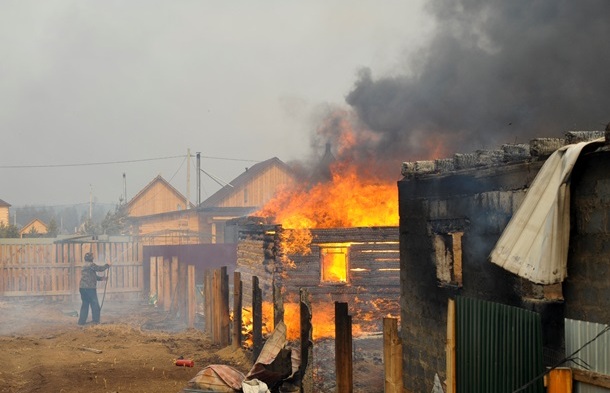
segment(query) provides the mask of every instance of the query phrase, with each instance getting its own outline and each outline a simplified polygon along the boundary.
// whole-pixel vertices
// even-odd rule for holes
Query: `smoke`
[[[606,0],[510,0],[433,0],[427,8],[436,20],[436,29],[428,44],[403,66],[410,71],[400,75],[375,77],[370,69],[362,69],[346,100],[357,115],[357,119],[345,117],[362,140],[350,148],[352,158],[382,157],[386,159],[404,161],[431,158],[446,157],[455,152],[469,152],[477,149],[496,148],[505,143],[526,142],[533,138],[562,136],[567,130],[602,130],[610,117],[610,48],[607,43],[610,36],[610,2]],[[344,127],[335,111],[318,134],[328,136],[329,130]]]

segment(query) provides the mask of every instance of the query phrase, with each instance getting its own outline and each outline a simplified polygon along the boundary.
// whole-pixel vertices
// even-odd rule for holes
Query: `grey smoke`
[[[374,147],[386,157],[393,157],[401,161],[434,158],[434,149],[441,145],[447,149],[441,153],[465,152],[485,148],[496,148],[503,143],[526,142],[533,138],[562,136],[567,130],[603,130],[610,117],[610,1],[604,0],[460,0],[434,0],[429,3],[428,9],[436,19],[437,29],[429,43],[408,66],[413,72],[390,76],[375,76],[370,69],[361,69],[353,90],[345,97],[363,124],[381,137]]]

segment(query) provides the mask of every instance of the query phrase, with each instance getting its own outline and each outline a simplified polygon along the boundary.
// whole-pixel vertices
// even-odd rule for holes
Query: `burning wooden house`
[[[328,228],[304,229],[285,229],[280,225],[267,225],[261,222],[255,223],[250,219],[248,223],[241,223],[239,231],[240,236],[237,248],[237,263],[236,270],[241,272],[244,284],[245,304],[250,300],[252,276],[258,277],[266,306],[263,312],[270,328],[278,312],[273,306],[283,308],[283,319],[288,327],[288,337],[297,338],[299,333],[299,321],[298,306],[300,289],[306,289],[311,297],[313,316],[312,322],[314,338],[334,337],[334,302],[347,303],[353,317],[354,334],[380,331],[383,316],[398,316],[400,287],[399,272],[399,249],[398,228],[389,226],[380,227]]]

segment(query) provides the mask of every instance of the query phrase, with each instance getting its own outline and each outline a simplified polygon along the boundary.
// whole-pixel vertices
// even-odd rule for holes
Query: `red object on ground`
[[[190,367],[194,367],[194,361],[190,359],[178,359],[175,361],[175,365],[177,366]]]

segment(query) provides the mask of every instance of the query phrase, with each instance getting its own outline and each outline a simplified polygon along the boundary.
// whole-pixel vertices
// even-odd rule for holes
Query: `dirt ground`
[[[247,351],[216,347],[199,329],[188,329],[169,320],[165,314],[153,306],[135,302],[106,302],[102,310],[102,325],[77,326],[77,312],[81,303],[17,302],[0,302],[0,393],[27,393],[31,392],[58,393],[86,392],[95,393],[165,393],[180,392],[201,369],[210,364],[226,364],[234,367],[244,373],[248,372],[252,364]],[[178,367],[173,362],[181,356],[195,361],[195,367]]]
[[[56,393],[177,393],[187,386],[188,381],[206,366],[213,364],[225,364],[247,374],[252,365],[251,352],[242,349],[222,348],[213,344],[199,328],[189,329],[154,306],[140,302],[107,301],[102,310],[102,325],[77,326],[79,302],[20,302],[0,300],[0,393],[28,393],[33,392]],[[383,392],[382,339],[380,335],[354,339],[354,393]],[[334,339],[324,339],[314,343],[314,379],[317,392],[331,392],[335,390],[334,357]],[[178,367],[173,362],[181,356],[194,361],[195,367]]]

